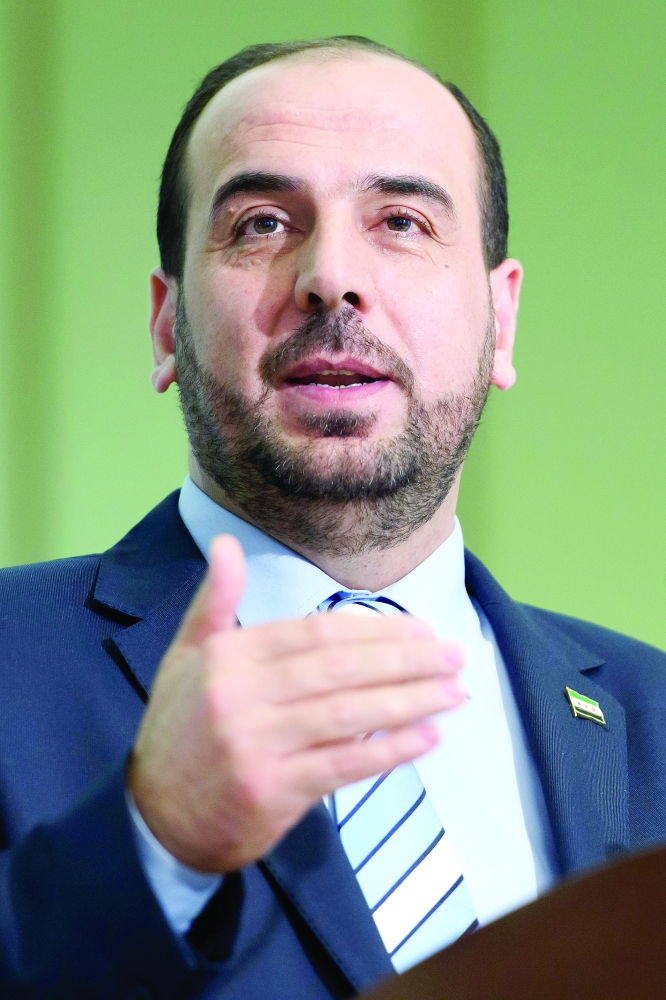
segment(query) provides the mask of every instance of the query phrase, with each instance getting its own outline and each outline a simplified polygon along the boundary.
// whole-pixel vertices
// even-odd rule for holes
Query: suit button
[[[125,1000],[153,1000],[152,994],[149,989],[141,985],[135,985],[127,992]]]

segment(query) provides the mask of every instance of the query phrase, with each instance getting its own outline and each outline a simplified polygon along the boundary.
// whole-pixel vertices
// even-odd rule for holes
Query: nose
[[[369,249],[353,222],[344,218],[321,218],[302,247],[298,262],[298,272],[294,292],[297,306],[302,312],[310,313],[323,307],[336,311],[346,302],[363,313],[368,313],[374,302],[374,288],[369,270],[367,257]]]

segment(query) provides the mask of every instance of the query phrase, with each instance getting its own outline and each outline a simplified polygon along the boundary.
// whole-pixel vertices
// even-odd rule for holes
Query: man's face
[[[479,157],[471,126],[456,100],[426,73],[400,61],[379,55],[317,53],[263,66],[233,81],[210,102],[193,130],[186,163],[191,195],[187,228],[185,271],[179,297],[180,332],[187,339],[179,361],[199,383],[199,402],[208,397],[207,423],[216,422],[226,448],[254,420],[254,432],[270,437],[276,456],[288,455],[296,475],[318,484],[347,483],[366,483],[386,469],[416,434],[422,451],[435,451],[446,437],[468,435],[477,421],[491,377],[497,323],[492,302],[503,295],[504,275],[487,275],[482,252],[479,201]],[[448,453],[462,443],[447,439]]]

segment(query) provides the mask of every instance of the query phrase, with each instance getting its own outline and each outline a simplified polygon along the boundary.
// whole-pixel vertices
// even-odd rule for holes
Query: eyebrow
[[[447,191],[438,184],[426,178],[418,176],[397,175],[395,176],[374,176],[369,178],[363,186],[364,190],[393,195],[415,195],[436,203],[442,206],[450,217],[455,221],[456,217],[453,200]]]
[[[297,179],[286,175],[263,172],[243,172],[232,177],[218,188],[212,202],[210,216],[212,222],[222,206],[237,194],[291,192],[301,191],[304,185]],[[424,177],[407,175],[393,175],[383,176],[375,175],[368,178],[361,186],[363,191],[394,195],[409,195],[421,197],[441,205],[455,222],[456,216],[453,201],[448,192],[438,184]]]
[[[301,190],[302,184],[294,178],[285,175],[262,172],[244,172],[234,176],[218,188],[213,199],[210,215],[212,221],[223,204],[238,194],[257,193],[270,193]]]

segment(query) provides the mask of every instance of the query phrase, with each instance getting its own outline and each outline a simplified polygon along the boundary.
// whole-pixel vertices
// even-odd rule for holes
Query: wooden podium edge
[[[549,894],[458,941],[400,977],[393,978],[365,996],[367,1000],[666,1000],[666,848],[630,857],[616,864],[562,883]]]

